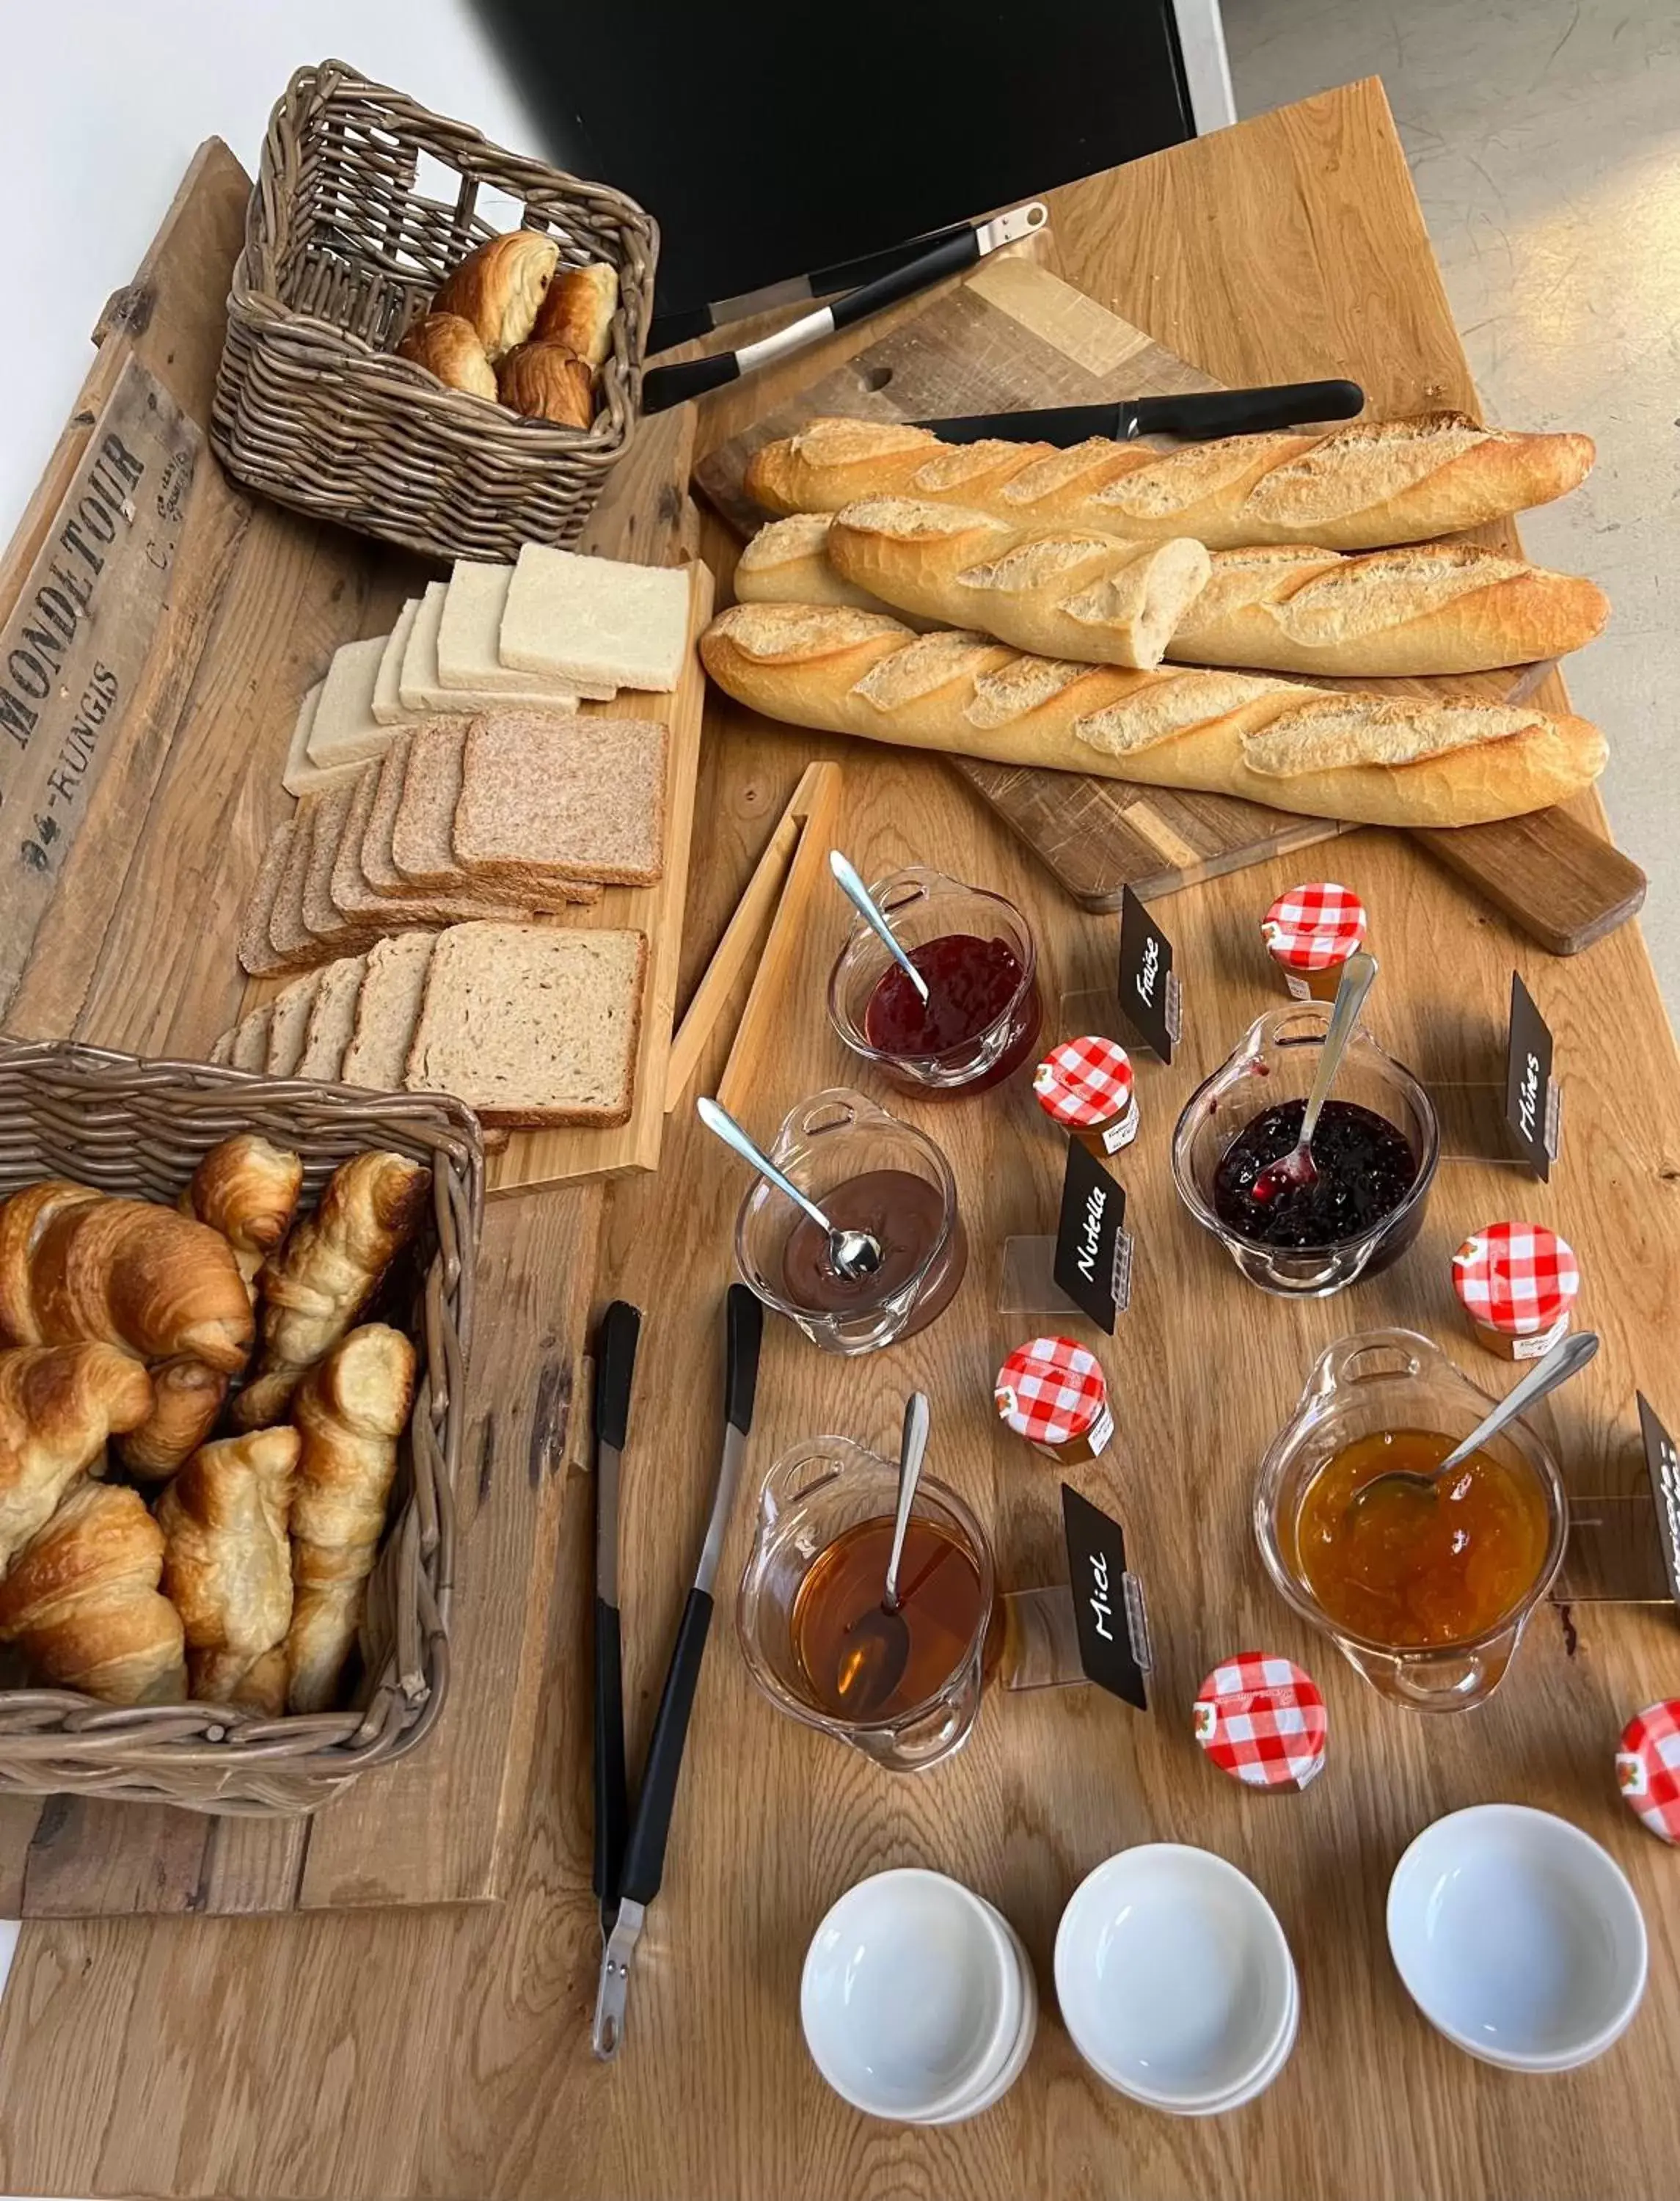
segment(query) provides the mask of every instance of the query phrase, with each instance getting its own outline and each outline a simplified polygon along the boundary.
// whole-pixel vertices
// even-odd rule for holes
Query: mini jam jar
[[[998,1412],[1004,1423],[1048,1457],[1066,1466],[1094,1461],[1107,1449],[1114,1432],[1103,1371],[1093,1353],[1066,1338],[1039,1337],[1015,1349],[1000,1369],[994,1392]]]
[[[1351,890],[1334,882],[1315,882],[1294,886],[1276,900],[1260,924],[1262,937],[1291,995],[1297,1000],[1334,1001],[1345,961],[1364,945],[1369,924],[1366,908]]]
[[[1580,1283],[1574,1252],[1563,1239],[1544,1227],[1524,1222],[1498,1222],[1470,1236],[1452,1258],[1454,1286],[1473,1335],[1488,1350],[1512,1361],[1540,1359],[1566,1333]]]
[[[1138,1130],[1139,1113],[1132,1067],[1125,1048],[1107,1037],[1090,1036],[1060,1042],[1037,1065],[1033,1077],[1033,1092],[1044,1112],[1098,1157],[1112,1155],[1132,1142]]]

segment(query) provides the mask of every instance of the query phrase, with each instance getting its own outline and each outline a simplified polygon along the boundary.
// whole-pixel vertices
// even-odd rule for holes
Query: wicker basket
[[[454,1539],[453,1488],[461,1447],[465,1372],[483,1192],[483,1147],[476,1118],[449,1097],[367,1094],[176,1061],[149,1062],[73,1045],[0,1045],[0,1198],[48,1174],[70,1177],[116,1194],[173,1201],[206,1151],[234,1131],[253,1130],[303,1155],[307,1202],[339,1163],[368,1147],[390,1147],[431,1166],[434,1177],[431,1219],[381,1292],[378,1310],[410,1331],[419,1348],[416,1398],[389,1528],[368,1590],[364,1682],[355,1710],[273,1719],[193,1705],[112,1709],[65,1690],[0,1689],[0,1791],[135,1798],[217,1813],[304,1813],[329,1799],[361,1772],[413,1749],[436,1720],[446,1688]]]
[[[635,427],[657,248],[655,224],[626,196],[493,148],[480,135],[331,60],[296,73],[272,116],[228,302],[226,337],[212,411],[212,444],[234,476],[284,503],[438,558],[513,559],[524,542],[573,543]],[[596,420],[587,431],[526,420],[489,401],[446,388],[422,368],[391,353],[454,264],[488,238],[521,224],[513,208],[490,223],[475,211],[481,186],[508,194],[523,207],[523,225],[555,235],[563,266],[603,259],[617,267],[621,291],[610,352],[598,375]],[[421,156],[460,185],[450,201],[422,195]]]

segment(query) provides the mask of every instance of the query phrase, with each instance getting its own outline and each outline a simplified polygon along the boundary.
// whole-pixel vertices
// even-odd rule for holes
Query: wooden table
[[[91,1922],[26,1926],[0,2031],[0,2182],[11,2192],[635,2197],[1003,2196],[1668,2196],[1680,2181],[1671,2043],[1680,2025],[1674,1861],[1616,1800],[1611,1757],[1623,1718],[1680,1679],[1671,1610],[1542,1609],[1504,1693],[1474,1718],[1427,1723],[1385,1705],[1291,1618],[1264,1581],[1246,1522],[1252,1469],[1320,1346],[1343,1330],[1397,1319],[1436,1332],[1485,1382],[1498,1372],[1453,1334],[1445,1257],[1466,1229],[1515,1206],[1563,1230],[1584,1259],[1584,1307],[1607,1347],[1555,1421],[1572,1490],[1636,1490],[1636,1383],[1675,1419],[1671,1326],[1680,1274],[1680,1080],[1648,960],[1632,926],[1571,963],[1547,961],[1399,837],[1368,832],[1337,843],[1336,868],[1370,903],[1386,972],[1379,1032],[1429,1077],[1475,1078],[1494,1060],[1512,965],[1522,969],[1556,1030],[1569,1092],[1565,1167],[1548,1190],[1469,1160],[1444,1169],[1423,1242],[1397,1271],[1348,1300],[1289,1306],[1250,1293],[1177,1207],[1165,1170],[1166,1133],[1190,1088],[1272,998],[1254,930],[1288,862],[1195,889],[1163,906],[1187,981],[1187,1034],[1178,1065],[1143,1072],[1143,1136],[1124,1170],[1141,1239],[1136,1300],[1107,1354],[1120,1436],[1085,1487],[1120,1513],[1152,1603],[1159,1666],[1149,1717],[1087,1691],[992,1699],[963,1756],[925,1780],[895,1780],[777,1715],[751,1690],[723,1616],[701,1692],[665,1887],[642,1944],[620,2062],[596,2067],[586,2040],[599,1952],[590,1873],[587,1478],[567,1469],[527,1848],[505,1905],[306,1918]],[[1054,214],[1066,275],[1229,383],[1354,373],[1383,410],[1468,401],[1471,388],[1380,87],[1337,91],[1058,194]],[[1595,2068],[1546,2083],[1474,2064],[1433,2034],[1404,1996],[1383,1935],[1387,1877],[1410,1837],[1442,1811],[1503,1796],[1554,1807],[1603,1839],[1634,1877],[1653,1935],[1650,1990],[1632,2033]],[[1183,2123],[1131,2108],[1086,2073],[1056,2019],[1048,1988],[1055,1921],[1078,1877],[1114,1848],[1153,1837],[1201,1841],[1251,1871],[1282,1915],[1301,1969],[1300,2045],[1272,2092],[1233,2118]],[[514,1257],[595,1258],[595,1300],[622,1292],[648,1312],[627,1473],[626,1616],[635,1764],[706,1506],[717,1439],[720,1303],[740,1177],[684,1114],[657,1179],[518,1199],[492,1211],[485,1292]],[[797,1972],[814,1921],[853,1879],[908,1861],[949,1869],[1000,1904],[1028,1941],[1047,2007],[1028,2071],[1002,2106],[966,2128],[911,2134],[858,2120],[815,2079],[796,2027]],[[845,767],[844,841],[866,874],[916,854],[1008,893],[1038,926],[1051,996],[1103,983],[1113,922],[1076,917],[936,760],[783,735],[722,707],[710,722],[684,968],[691,985],[805,760],[832,754]],[[933,1464],[990,1519],[1007,1582],[1050,1578],[1057,1476],[993,1425],[985,1394],[1021,1323],[996,1314],[999,1247],[986,1245],[952,1314],[913,1344],[857,1365],[827,1361],[780,1328],[766,1341],[755,1462],[825,1426],[887,1443],[910,1383],[933,1394]],[[1188,1731],[1194,1686],[1217,1658],[1259,1644],[1303,1658],[1330,1699],[1330,1765],[1304,1798],[1253,1799],[1203,1764]],[[1046,1227],[1054,1152],[1021,1091],[931,1114],[965,1187],[1007,1171],[1011,1229]],[[748,1113],[757,1130],[845,1067],[814,1005],[838,913],[825,913],[795,972],[800,1012]],[[526,1306],[483,1329],[510,1412],[532,1389],[543,1321]],[[733,432],[764,387],[715,402],[700,427],[705,443]],[[736,1518],[723,1571],[736,1579],[750,1533],[750,1490]]]

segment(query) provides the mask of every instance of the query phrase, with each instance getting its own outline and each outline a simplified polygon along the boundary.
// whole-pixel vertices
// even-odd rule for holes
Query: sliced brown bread
[[[336,960],[322,970],[308,1020],[305,1042],[296,1071],[298,1076],[332,1081],[339,1080],[344,1054],[352,1036],[358,998],[367,964],[367,956],[360,954]]]
[[[264,1068],[270,1076],[291,1077],[296,1074],[306,1042],[309,1018],[320,982],[321,972],[312,971],[279,993],[272,1005],[272,1016]]]
[[[540,892],[567,879],[646,885],[658,879],[663,868],[667,729],[658,722],[596,716],[555,717],[522,712],[496,712],[475,719],[467,734],[453,831],[454,853],[468,876],[525,892]]]
[[[406,729],[397,733],[381,763],[374,798],[364,832],[361,850],[361,871],[371,890],[387,897],[399,897],[412,889],[392,860],[393,832],[413,737]]]
[[[355,1007],[354,1030],[338,1073],[343,1083],[386,1090],[401,1089],[437,935],[426,930],[410,930],[383,939],[369,953]]]
[[[461,789],[465,742],[470,720],[438,720],[414,730],[392,829],[391,860],[413,894],[421,889],[488,902],[516,901],[522,912],[598,901],[599,883],[555,883],[547,892],[486,893],[486,882],[471,877],[454,854],[453,825]],[[494,916],[494,909],[482,907],[455,913],[466,918]]]
[[[314,812],[322,797],[317,795],[301,798],[293,819],[293,832],[271,912],[269,924],[270,960],[263,967],[270,971],[295,968],[318,958],[318,943],[303,919],[303,895],[313,848]]]
[[[270,937],[270,923],[294,838],[294,821],[288,819],[274,828],[265,848],[255,883],[244,907],[238,950],[242,966],[256,976],[279,967]]]
[[[268,1042],[273,1018],[273,1003],[264,1003],[234,1027],[230,1065],[247,1071],[261,1071],[266,1068]]]
[[[226,1067],[231,1061],[237,1028],[230,1026],[217,1036],[206,1057],[206,1060],[213,1065]]]
[[[348,922],[332,900],[331,887],[338,850],[350,812],[369,774],[377,775],[376,766],[364,766],[355,784],[332,786],[319,795],[314,817],[310,856],[305,874],[301,911],[303,924],[314,936],[342,944]]]
[[[641,931],[480,924],[461,925],[440,935],[432,958],[405,1080],[409,1089],[449,1091],[475,1107],[487,1123],[515,1125],[619,1124],[629,1118],[633,1100],[648,940]]]
[[[367,766],[351,788],[350,802],[344,813],[327,885],[330,903],[340,917],[354,921],[365,914],[371,893],[361,866],[361,846],[383,770],[383,762]]]

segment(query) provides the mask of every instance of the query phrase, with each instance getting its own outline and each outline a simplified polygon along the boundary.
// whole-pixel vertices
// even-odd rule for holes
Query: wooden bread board
[[[967,281],[714,451],[696,471],[696,485],[741,534],[750,534],[765,518],[744,491],[745,466],[755,449],[822,414],[904,420],[1215,389],[1220,384],[1028,257],[1006,252],[987,260]],[[949,762],[1001,814],[1083,907],[1113,911],[1127,885],[1145,896],[1163,894],[1333,836],[1345,827],[1238,801],[955,757]],[[1644,898],[1644,874],[1597,833],[1561,809],[1507,823],[1420,834],[1426,845],[1554,954],[1573,954],[1635,913]],[[1411,689],[1492,701],[1527,696],[1548,668],[1528,666],[1427,681],[1324,683],[1366,690]],[[1483,538],[1516,543],[1508,525]]]

